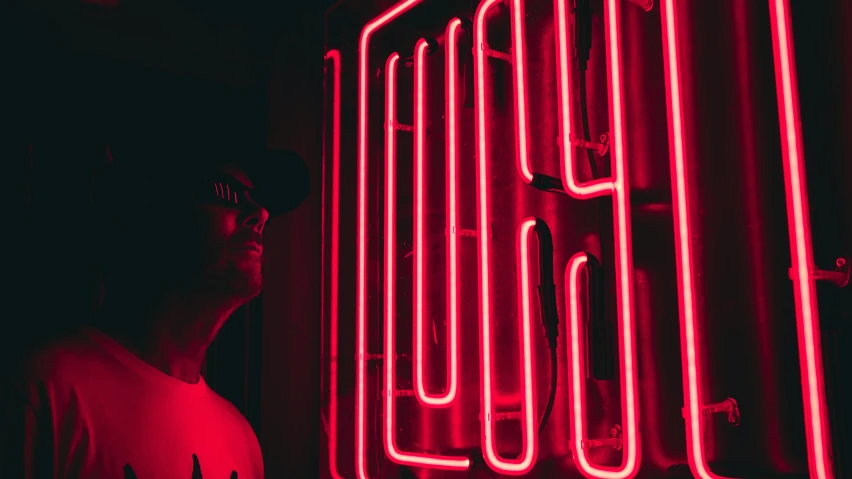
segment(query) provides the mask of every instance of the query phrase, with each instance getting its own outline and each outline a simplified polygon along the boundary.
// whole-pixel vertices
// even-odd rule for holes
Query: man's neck
[[[133,323],[140,325],[136,328],[123,328],[121,324],[122,317],[112,313],[105,331],[129,351],[148,364],[166,374],[184,382],[192,384],[198,383],[206,351],[227,319],[242,302],[236,300],[232,301],[222,302],[220,297],[217,302],[208,298],[190,298],[184,296],[179,299],[166,299],[161,301],[141,318]]]

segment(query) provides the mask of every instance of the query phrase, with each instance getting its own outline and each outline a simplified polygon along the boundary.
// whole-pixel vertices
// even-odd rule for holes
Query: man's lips
[[[233,249],[238,250],[244,250],[253,251],[258,253],[262,253],[262,247],[259,245],[255,243],[248,243],[235,248]]]

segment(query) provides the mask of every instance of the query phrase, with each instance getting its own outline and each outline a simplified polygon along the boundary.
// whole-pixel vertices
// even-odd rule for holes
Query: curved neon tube
[[[414,152],[415,170],[415,229],[414,233],[415,267],[415,293],[414,311],[415,325],[414,352],[414,372],[415,396],[422,405],[434,407],[446,407],[452,403],[457,394],[459,365],[458,338],[458,274],[457,195],[457,90],[458,84],[457,43],[462,21],[454,17],[446,28],[446,45],[445,86],[446,90],[445,113],[446,141],[445,145],[447,201],[446,205],[447,275],[447,386],[442,394],[432,394],[427,391],[424,378],[424,340],[423,299],[424,282],[423,219],[425,182],[424,167],[425,158],[424,145],[426,123],[423,118],[425,97],[427,93],[425,81],[425,58],[429,45],[425,39],[420,39],[415,47],[414,66],[415,88],[414,122],[415,142]]]
[[[369,49],[370,39],[373,33],[423,0],[402,0],[366,24],[361,32],[359,40],[358,91],[358,149],[357,153],[358,169],[357,189],[356,256],[356,374],[355,441],[355,468],[358,479],[369,479],[367,460],[367,424],[366,371],[368,358],[366,329],[367,319],[366,265],[367,229],[368,110],[369,70]]]
[[[479,282],[480,286],[480,338],[481,438],[485,461],[494,470],[501,473],[518,475],[526,473],[533,467],[537,452],[537,438],[534,412],[535,406],[535,392],[532,387],[531,364],[531,352],[532,344],[528,337],[521,341],[524,374],[523,411],[522,419],[523,449],[519,458],[512,460],[503,458],[497,453],[494,432],[494,407],[492,395],[493,368],[492,319],[491,315],[492,305],[490,278],[489,212],[488,177],[487,171],[488,155],[488,125],[486,117],[486,83],[484,78],[486,65],[485,21],[488,10],[501,0],[484,0],[478,8],[474,20],[474,46],[476,134],[477,179],[478,249]],[[519,245],[526,244],[528,231],[535,224],[528,221],[523,222],[519,234]],[[518,319],[524,322],[523,315]],[[518,52],[516,50],[516,69]],[[526,175],[522,169],[521,176]]]
[[[581,444],[585,436],[577,438],[574,434],[585,433],[585,424],[572,426],[572,452],[579,469],[585,477],[600,479],[629,479],[637,474],[641,462],[638,422],[639,407],[638,403],[633,293],[632,244],[630,228],[629,192],[624,135],[623,80],[621,54],[620,9],[618,0],[606,0],[604,12],[609,103],[609,121],[612,132],[611,154],[613,176],[608,178],[581,183],[576,179],[573,150],[570,140],[573,129],[573,114],[571,110],[571,77],[567,17],[568,11],[567,0],[554,0],[558,81],[558,111],[561,142],[562,178],[565,192],[578,199],[587,199],[609,194],[613,195],[613,211],[615,239],[615,261],[619,334],[620,370],[623,440],[623,454],[621,466],[615,468],[595,465],[589,461]],[[568,390],[573,414],[585,410],[584,390],[575,383],[585,380],[575,374]],[[585,422],[585,414],[580,413],[575,419]]]
[[[396,444],[396,399],[395,374],[396,354],[395,350],[396,282],[396,201],[395,194],[396,160],[395,129],[396,119],[396,70],[399,59],[398,53],[393,53],[386,62],[385,163],[385,197],[384,220],[385,229],[384,288],[385,304],[384,315],[384,392],[383,396],[384,412],[384,446],[386,454],[391,460],[399,464],[456,470],[463,470],[469,468],[470,460],[464,457],[405,452],[401,451]]]
[[[574,115],[572,109],[572,76],[570,54],[568,18],[568,0],[554,0],[554,18],[556,34],[556,56],[558,76],[558,109],[561,162],[561,171],[563,186],[568,194],[578,199],[584,199],[611,194],[613,189],[613,181],[608,178],[598,179],[582,183],[577,180],[574,153],[574,149],[570,141],[574,130]]]

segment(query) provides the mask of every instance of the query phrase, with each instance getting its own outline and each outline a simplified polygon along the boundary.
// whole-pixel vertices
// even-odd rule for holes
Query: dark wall
[[[322,14],[328,1],[293,6],[287,2],[206,2],[187,0],[178,2],[142,1],[94,2],[5,2],[0,12],[1,66],[5,80],[0,95],[1,125],[0,160],[14,199],[3,235],[17,246],[5,252],[4,267],[11,284],[4,292],[7,325],[0,336],[2,359],[26,351],[34,342],[84,322],[91,315],[97,276],[91,259],[89,188],[93,171],[104,159],[105,145],[112,136],[129,132],[194,129],[216,135],[239,134],[267,136],[270,146],[291,148],[304,156],[316,181],[308,201],[294,213],[269,225],[267,241],[266,290],[263,296],[235,314],[209,352],[205,373],[211,386],[235,404],[247,416],[259,435],[268,477],[310,477],[318,469],[319,315],[320,170],[322,83]]]
[[[320,2],[304,2],[310,5],[292,15],[290,27],[282,37],[280,55],[276,59],[269,85],[269,142],[274,147],[288,146],[306,159],[311,175],[311,194],[300,208],[270,225],[266,234],[266,243],[274,246],[269,250],[265,275],[263,342],[261,446],[265,452],[266,477],[316,477],[319,466],[320,333],[321,209],[322,105],[323,69],[322,30],[314,26],[321,24],[324,7]]]

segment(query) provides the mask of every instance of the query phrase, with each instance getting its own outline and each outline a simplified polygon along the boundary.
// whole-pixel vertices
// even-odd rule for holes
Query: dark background
[[[312,194],[298,210],[269,224],[267,231],[266,293],[235,314],[210,350],[204,373],[211,386],[231,401],[245,414],[259,435],[268,477],[309,477],[318,471],[320,190],[322,101],[323,13],[331,1],[290,2],[254,1],[147,1],[108,0],[62,1],[5,1],[0,12],[2,89],[0,93],[0,150],[7,203],[4,264],[7,281],[3,331],[0,336],[3,359],[23,352],[37,341],[83,322],[92,312],[97,284],[91,257],[90,181],[104,157],[106,142],[119,133],[147,134],[165,130],[206,132],[212,140],[223,133],[267,136],[269,146],[292,148],[306,159],[313,177]]]
[[[79,323],[91,312],[96,281],[90,258],[88,194],[93,170],[103,158],[105,141],[116,132],[187,128],[219,134],[267,135],[269,146],[292,148],[307,160],[313,179],[311,196],[300,209],[268,225],[266,293],[232,318],[210,351],[205,372],[207,381],[245,414],[260,436],[268,477],[311,477],[328,472],[320,463],[320,292],[323,13],[331,1],[92,0],[88,1],[6,1],[0,9],[0,151],[7,206],[3,231],[5,285],[0,346],[3,356],[22,352],[36,339]],[[705,384],[710,400],[736,396],[746,421],[736,430],[719,419],[712,429],[716,472],[767,477],[804,475],[803,428],[787,238],[767,2],[694,0],[680,2],[685,100],[692,114],[687,122],[696,251],[707,345]],[[644,401],[642,415],[648,477],[682,476],[685,463],[670,198],[658,5],[648,14],[623,1],[629,135],[636,271],[645,275],[636,294]],[[851,111],[849,2],[792,2],[792,6],[816,265],[829,270],[837,256],[850,257],[849,128]],[[354,211],[354,179],[357,37],[365,22],[395,2],[391,0],[350,0],[330,15],[328,45],[343,54],[342,211]],[[836,452],[849,444],[848,384],[843,364],[849,364],[850,289],[818,284],[828,400]],[[424,10],[375,39],[371,60],[379,73],[389,51],[413,44],[419,34],[444,26],[450,10],[470,18],[478,2],[428,1]],[[607,128],[601,24],[597,16],[588,78],[592,128],[601,132]],[[541,49],[528,42],[528,56],[540,65],[552,65],[552,38],[546,37],[551,1],[525,2],[541,28],[528,28],[528,35],[541,35]],[[549,427],[551,449],[540,454],[539,478],[576,470],[566,457],[564,429]],[[453,424],[462,441],[478,445],[476,370],[466,374],[473,397]],[[595,377],[602,410],[595,413],[605,429],[619,413],[612,379]],[[353,286],[354,241],[341,242],[342,296]],[[530,68],[532,98],[552,96],[551,70]],[[540,131],[556,128],[552,103],[532,102]],[[588,223],[576,235],[597,229],[592,204],[566,206]],[[550,421],[567,425],[563,392]],[[414,433],[428,432],[413,412],[402,416]],[[370,99],[380,113],[382,77],[377,75]],[[838,477],[849,475],[849,459],[839,453],[835,458]],[[372,125],[371,145],[381,148],[382,129]],[[494,127],[506,130],[512,110],[505,109]],[[353,380],[343,373],[340,393],[351,393]],[[343,219],[342,238],[352,238],[351,217]],[[350,308],[343,302],[341,324],[351,327]],[[552,156],[552,136],[535,134]],[[352,427],[348,410],[341,406],[341,427]],[[341,329],[341,343],[352,347],[351,330]],[[471,105],[465,105],[466,129],[472,133]],[[345,443],[338,462],[351,469]],[[378,344],[380,327],[369,338]],[[517,179],[508,167],[502,177]]]

